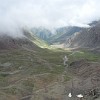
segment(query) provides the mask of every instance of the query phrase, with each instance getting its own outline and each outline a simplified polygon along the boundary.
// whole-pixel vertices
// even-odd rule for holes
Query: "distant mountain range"
[[[42,39],[53,45],[54,44],[62,44],[65,46],[63,47],[78,48],[99,48],[100,46],[100,21],[94,21],[90,23],[89,22],[90,27],[84,28],[85,27],[80,27],[72,26],[59,28],[55,30],[55,34],[51,34],[53,33],[51,32],[46,29],[40,29],[36,28],[38,29],[33,29],[33,31],[32,32]]]
[[[39,27],[41,28],[32,28],[31,31],[33,33],[38,37],[46,41],[48,40],[48,38],[52,36],[52,32],[49,30],[45,28]]]
[[[36,47],[47,47],[48,45],[48,43],[53,45],[54,44],[62,44],[65,46],[63,47],[78,48],[100,48],[100,21],[95,21],[89,24],[90,26],[89,28],[85,28],[73,26],[58,28],[55,30],[55,34],[54,34],[49,30],[45,28],[32,28],[31,30],[23,29],[23,31],[24,37],[22,38],[13,38],[9,36],[5,36],[1,35],[0,38],[0,49],[9,49],[24,48],[24,47],[27,48],[31,48],[29,49]]]
[[[56,29],[56,34],[49,38],[49,40],[48,40],[51,44],[56,43],[61,43],[59,44],[64,43],[65,43],[66,39],[70,37],[70,36],[76,32],[78,32],[83,28],[74,26],[73,27],[71,26],[68,27],[64,27]]]
[[[50,30],[43,28],[33,28],[31,29],[32,33],[34,33],[37,37],[42,39],[46,41],[51,44],[59,42],[60,43],[62,43],[66,41],[66,37],[67,38],[76,32],[78,32],[83,28],[74,26],[73,27],[71,26],[67,27],[63,27],[55,29],[55,33],[53,34]]]

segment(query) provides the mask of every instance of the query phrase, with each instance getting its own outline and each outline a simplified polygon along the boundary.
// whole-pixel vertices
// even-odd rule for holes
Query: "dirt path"
[[[15,70],[17,71],[9,72],[0,72],[0,74],[7,74],[11,75],[19,73],[19,72],[23,70]]]

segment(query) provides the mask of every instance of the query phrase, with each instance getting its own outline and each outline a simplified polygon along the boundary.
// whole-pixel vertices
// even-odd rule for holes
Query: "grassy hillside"
[[[43,40],[38,37],[37,36],[36,34],[27,29],[27,31],[25,28],[24,32],[25,36],[31,41],[33,42],[33,44],[37,45],[39,47],[44,48],[48,48],[49,46],[47,42]]]
[[[1,90],[0,99],[3,100],[9,100],[13,97],[12,96],[15,98],[21,98],[30,94],[33,92],[33,89],[37,90],[38,89],[43,87],[42,84],[48,83],[49,82],[55,81],[56,76],[61,73],[63,72],[64,68],[62,64],[62,60],[63,52],[58,53],[50,51],[51,50],[35,48],[35,51],[21,50],[5,51],[1,51],[0,54],[0,92]],[[43,77],[40,79],[38,79],[39,75],[40,74],[44,74]],[[45,74],[47,74],[46,77],[44,77]],[[60,57],[59,58],[59,59],[56,58]],[[8,98],[5,97],[7,97],[8,95]],[[5,98],[3,99],[4,96]],[[15,100],[17,99],[12,99]],[[49,81],[48,79],[49,77]],[[45,81],[43,80],[45,79]],[[35,76],[36,75],[38,76]],[[46,81],[47,80],[47,83]],[[43,83],[40,83],[41,82]]]

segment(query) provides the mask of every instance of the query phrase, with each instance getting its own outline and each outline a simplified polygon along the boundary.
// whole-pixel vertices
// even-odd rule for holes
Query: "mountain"
[[[94,26],[99,22],[97,21],[93,21],[90,23],[88,24],[93,27]]]
[[[66,44],[70,46],[68,47],[77,47],[81,48],[85,47],[90,48],[100,48],[100,21],[97,22],[99,23],[95,22],[97,23],[89,28],[84,29],[80,32],[78,32],[72,35],[69,40],[68,40]]]
[[[15,49],[22,48],[22,47],[27,45],[29,47],[33,47],[33,43],[26,38],[27,37],[19,38],[15,38],[8,36],[0,36],[0,50],[7,49]]]
[[[36,35],[35,33],[31,32],[31,30],[24,30],[24,34],[29,40],[33,42],[33,44],[37,45],[39,47],[44,48],[48,48],[49,44],[48,46],[48,43]]]
[[[66,39],[70,37],[70,36],[76,32],[78,32],[83,28],[74,26],[70,27],[72,26],[70,26],[68,27],[64,27],[56,29],[56,34],[49,38],[49,40],[48,40],[51,44],[56,43],[61,43],[59,44],[65,43]]]
[[[94,95],[88,94],[95,89],[95,88],[99,90],[96,92],[100,91],[100,70],[99,65],[100,67],[100,53],[94,53],[89,51],[77,50],[72,51],[54,48],[49,48],[48,50],[48,46],[44,40],[42,40],[36,36],[36,34],[27,29],[23,29],[23,32],[24,36],[20,38],[15,38],[8,36],[0,36],[0,47],[2,47],[0,50],[0,100],[52,100],[67,100],[69,99],[68,94],[72,91],[74,96],[73,100],[77,99],[76,96],[77,95],[84,92],[84,96],[83,100],[94,100]],[[66,54],[68,57],[68,66],[64,66],[63,63],[63,58]],[[92,85],[91,79],[93,79],[95,83],[96,82],[97,86],[95,87],[93,83]],[[98,96],[98,93],[95,94]],[[87,99],[90,98],[91,96],[91,99]]]
[[[7,35],[1,35],[0,38],[0,50],[4,50],[9,49],[7,50],[12,49],[18,49],[25,48],[32,49],[45,46],[45,47],[48,46],[47,43],[42,40],[36,36],[31,32],[28,30],[23,30],[23,32],[24,36],[19,38],[18,37],[14,38],[16,37],[12,37]]]
[[[45,28],[39,27],[41,28],[33,28],[31,29],[32,33],[33,33],[38,37],[46,41],[48,40],[48,38],[52,36],[52,32],[49,30]]]

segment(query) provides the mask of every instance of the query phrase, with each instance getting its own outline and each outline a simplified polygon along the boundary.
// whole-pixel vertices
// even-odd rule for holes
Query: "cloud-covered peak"
[[[70,25],[83,26],[87,26],[87,22],[88,23],[94,20],[98,20],[100,17],[100,13],[99,9],[100,5],[100,0],[0,0],[0,30],[3,31],[9,31],[13,32],[20,27],[26,26],[33,27],[41,27],[39,26],[45,27],[50,29],[58,27],[66,26]]]

